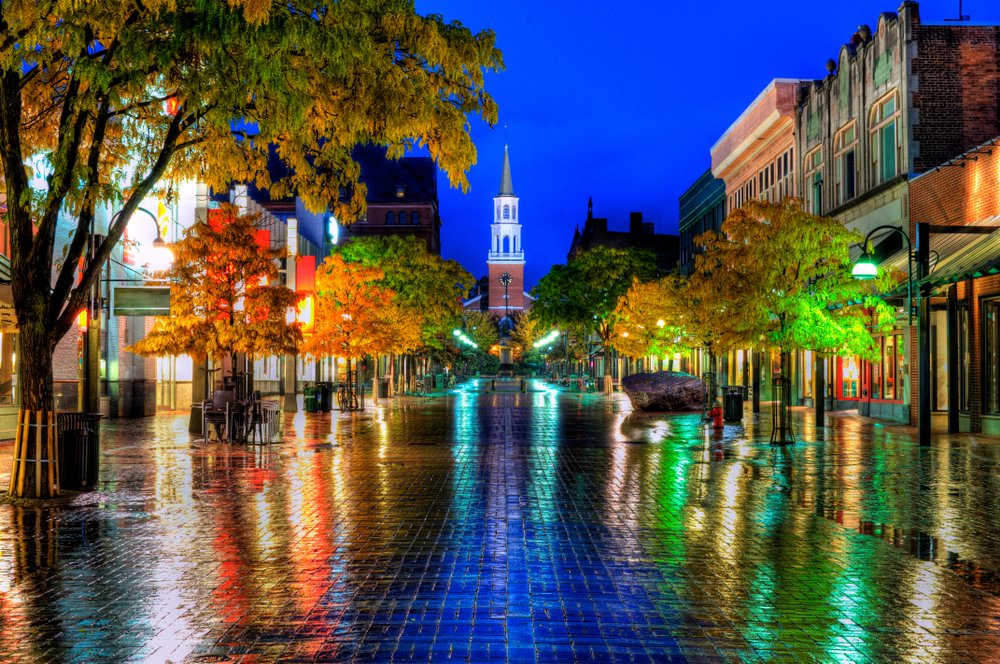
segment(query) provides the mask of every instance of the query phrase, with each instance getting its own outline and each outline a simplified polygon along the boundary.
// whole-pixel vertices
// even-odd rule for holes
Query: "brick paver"
[[[43,510],[0,505],[0,662],[452,662],[983,662],[1000,661],[999,441],[982,437],[939,436],[930,450],[916,448],[913,429],[837,417],[818,434],[807,411],[794,414],[801,442],[783,449],[768,445],[769,417],[711,432],[693,416],[632,413],[625,398],[567,393],[534,381],[530,393],[486,393],[482,383],[424,400],[402,399],[362,414],[298,414],[285,422],[282,442],[263,447],[206,446],[186,433],[187,415],[106,422],[102,431],[102,486],[67,505]],[[0,449],[0,470],[9,472],[10,448]]]

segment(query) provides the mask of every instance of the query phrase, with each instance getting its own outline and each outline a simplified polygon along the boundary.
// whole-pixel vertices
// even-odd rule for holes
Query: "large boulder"
[[[654,373],[640,373],[627,376],[621,380],[621,385],[635,409],[645,411],[661,411],[665,412],[696,411],[702,408],[704,397],[704,383],[701,379],[682,372],[662,371]]]

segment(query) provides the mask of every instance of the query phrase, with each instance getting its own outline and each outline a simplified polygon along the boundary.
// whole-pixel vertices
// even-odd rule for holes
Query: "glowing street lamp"
[[[886,230],[900,234],[905,239],[907,247],[907,294],[908,300],[907,311],[910,325],[913,325],[912,284],[912,273],[911,269],[912,255],[912,245],[909,237],[900,227],[889,225],[881,225],[871,230],[867,235],[862,245],[865,253],[854,265],[852,269],[852,277],[859,280],[871,280],[876,278],[878,274],[878,269],[872,257],[868,252],[869,241],[873,234],[879,231]]]
[[[852,271],[852,275],[855,279],[862,280],[870,280],[877,277],[877,267],[871,257],[866,254],[854,264]]]

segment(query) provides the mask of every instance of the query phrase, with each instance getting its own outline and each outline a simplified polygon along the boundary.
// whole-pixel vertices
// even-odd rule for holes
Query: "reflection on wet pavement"
[[[700,426],[696,415],[634,414],[622,397],[570,394],[535,381],[528,393],[489,393],[476,383],[432,399],[409,399],[354,415],[300,413],[285,420],[282,442],[264,447],[207,446],[187,435],[187,415],[108,421],[102,427],[101,487],[67,505],[44,509],[0,506],[0,662],[327,662],[350,661],[590,662],[855,661],[918,662],[997,661],[1000,656],[1000,521],[997,500],[1000,443],[963,436],[940,436],[929,451],[916,447],[913,429],[840,418],[818,434],[807,412],[796,412],[797,446],[771,447],[768,413],[717,433]],[[10,448],[0,448],[0,470],[9,472]]]

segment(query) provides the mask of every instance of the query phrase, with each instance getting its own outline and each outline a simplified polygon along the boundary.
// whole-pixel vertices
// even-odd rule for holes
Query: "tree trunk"
[[[379,405],[378,390],[379,373],[380,357],[376,355],[373,359],[374,363],[373,386],[372,401],[375,406]]]
[[[611,350],[608,344],[605,342],[603,353],[604,375],[604,394],[609,395],[613,393],[611,358]]]
[[[8,496],[19,498],[50,498],[60,495],[58,471],[58,450],[56,440],[56,419],[53,407],[53,378],[52,349],[49,343],[49,333],[44,324],[30,320],[21,320],[19,330],[21,337],[21,356],[18,363],[18,374],[21,387],[21,406],[18,415]]]

